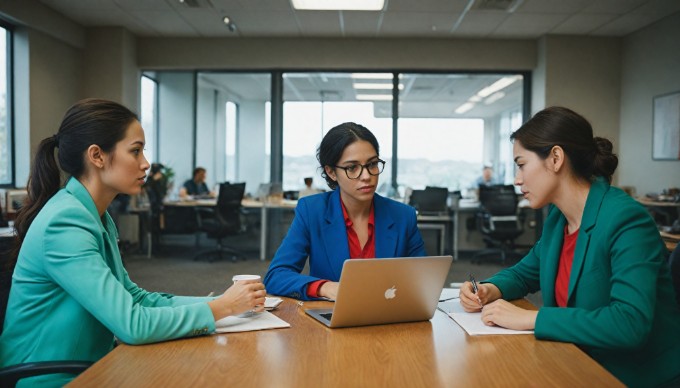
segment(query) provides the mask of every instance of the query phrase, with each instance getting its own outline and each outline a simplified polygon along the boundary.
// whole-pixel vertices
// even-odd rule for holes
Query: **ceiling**
[[[604,36],[625,36],[680,10],[680,1],[676,0],[385,0],[383,11],[295,11],[287,0],[40,0],[44,4],[83,26],[123,26],[138,36],[149,37],[375,37],[380,38],[403,37],[534,39],[546,34],[558,34]],[[223,23],[223,16],[229,16],[236,27],[231,30]]]
[[[141,37],[213,37],[236,38],[264,37],[393,38],[399,37],[444,38],[536,39],[546,34],[559,34],[601,36],[625,36],[680,10],[680,0],[386,0],[382,10],[373,12],[323,11],[295,11],[287,0],[40,0],[46,5],[83,26],[122,26]],[[516,82],[503,90],[504,96],[491,103],[486,98],[464,113],[454,113],[456,109],[485,87],[500,79],[504,75],[413,74],[402,77],[399,108],[401,117],[488,117],[521,103],[522,82]],[[356,101],[358,92],[348,73],[288,73],[284,81],[284,101]],[[217,73],[201,73],[201,81],[232,93],[240,99],[265,101],[270,98],[268,74],[233,74]],[[390,117],[392,101],[375,101],[374,110],[377,117]],[[227,15],[236,27],[229,29],[222,20]],[[374,90],[374,94],[390,94],[390,90]]]

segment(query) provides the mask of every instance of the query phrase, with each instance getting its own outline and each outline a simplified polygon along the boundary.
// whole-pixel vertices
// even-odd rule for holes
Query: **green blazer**
[[[574,343],[628,386],[654,386],[680,375],[680,310],[675,300],[670,275],[666,261],[666,251],[654,222],[645,209],[626,193],[609,185],[604,179],[598,178],[593,183],[587,199],[577,240],[569,285],[567,308],[556,307],[554,290],[566,219],[559,209],[552,206],[546,219],[541,239],[519,263],[498,273],[487,281],[496,285],[505,299],[511,300],[541,290],[544,306],[539,309],[535,327],[535,338]]]
[[[90,195],[79,181],[72,178],[67,185],[49,200],[32,223],[24,240],[14,272],[3,331],[0,337],[0,367],[33,361],[66,360],[98,360],[112,349],[115,337],[128,344],[141,344],[214,332],[214,317],[206,302],[212,298],[179,297],[145,291],[132,282],[123,266],[117,244],[118,233],[108,212],[100,218]],[[69,379],[69,375],[52,375],[30,380],[24,379],[20,383],[37,384],[37,380],[48,385],[64,385]]]

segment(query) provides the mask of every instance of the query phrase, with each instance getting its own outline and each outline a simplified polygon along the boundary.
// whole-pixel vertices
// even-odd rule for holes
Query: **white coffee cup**
[[[255,280],[260,281],[262,276],[258,275],[242,274],[240,275],[235,275],[232,279],[235,285],[238,281],[252,280]],[[246,318],[253,317],[256,313],[252,310],[239,315],[237,316],[241,318]]]
[[[260,275],[240,274],[242,275],[234,275],[232,279],[234,283],[234,285],[237,281],[248,280],[255,280],[259,281],[261,280],[261,276]]]

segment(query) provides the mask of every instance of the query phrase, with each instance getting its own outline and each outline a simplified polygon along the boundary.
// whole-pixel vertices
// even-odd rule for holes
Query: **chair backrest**
[[[219,187],[219,193],[216,206],[216,210],[224,227],[229,230],[235,232],[239,231],[241,226],[240,215],[241,202],[245,192],[245,182],[240,183],[221,183]]]
[[[4,325],[4,321],[11,285],[13,269],[9,266],[9,261],[12,256],[10,252],[13,242],[13,238],[1,237],[0,240],[0,334],[2,333],[2,329]]]
[[[425,190],[413,190],[410,197],[409,204],[417,209],[419,213],[442,213],[447,211],[448,188],[432,187],[428,186]]]
[[[479,196],[480,204],[484,211],[493,216],[502,216],[517,215],[518,199],[516,194],[512,185],[496,185],[494,186],[479,186]]]

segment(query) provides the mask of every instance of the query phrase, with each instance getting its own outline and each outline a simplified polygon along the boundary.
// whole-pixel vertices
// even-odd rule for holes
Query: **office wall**
[[[622,75],[621,79],[620,152],[619,184],[635,186],[638,194],[657,192],[669,187],[680,187],[680,161],[655,161],[651,159],[652,145],[652,106],[653,96],[680,91],[680,14],[675,14],[625,38],[623,42]]]
[[[28,46],[29,64],[28,69],[15,69],[16,72],[28,72],[28,91],[29,113],[28,120],[20,121],[28,127],[16,125],[17,137],[21,133],[29,133],[30,155],[34,155],[41,140],[56,133],[66,110],[76,101],[82,98],[82,83],[80,79],[83,70],[82,51],[37,30],[25,29]],[[25,186],[28,178],[28,170],[21,159],[17,159],[17,164],[22,163],[16,170],[16,185],[20,187]],[[25,150],[17,148],[17,155],[25,154]]]
[[[106,27],[104,28],[89,28],[86,32],[86,44],[84,52],[84,63],[87,71],[83,73],[84,94],[90,97],[103,98],[119,102],[134,110],[138,110],[139,104],[139,83],[140,73],[136,65],[136,38],[128,31],[119,27]]]
[[[613,142],[615,151],[618,150],[619,143],[620,112],[621,38],[580,37],[572,36],[547,36],[542,39],[545,43],[545,50],[541,59],[545,61],[545,106],[562,105],[574,110],[588,119],[593,127],[595,135],[608,138]]]
[[[174,169],[175,173],[175,183],[171,195],[176,194],[183,182],[192,177],[193,160],[194,156],[193,152],[194,106],[195,79],[194,72],[163,72],[158,74],[158,109],[159,115],[158,122],[159,128],[163,128],[158,137],[159,148],[157,153],[158,161]]]

